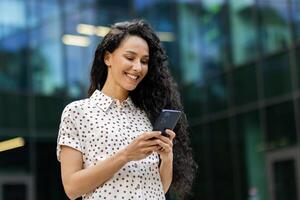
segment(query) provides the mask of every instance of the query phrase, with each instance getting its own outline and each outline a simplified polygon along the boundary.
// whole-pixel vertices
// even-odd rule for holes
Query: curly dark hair
[[[148,72],[144,78],[133,91],[128,92],[135,105],[146,112],[148,117],[152,124],[158,116],[162,109],[177,109],[183,111],[183,107],[181,101],[177,86],[170,73],[168,67],[167,57],[165,52],[160,43],[160,40],[148,23],[143,20],[134,19],[136,20],[117,23],[111,26],[109,33],[104,37],[102,41],[98,46],[95,53],[91,71],[91,84],[88,93],[90,97],[96,89],[101,90],[106,80],[107,74],[107,67],[104,61],[104,55],[106,51],[111,53],[118,48],[120,44],[127,36],[132,35],[141,37],[146,41],[149,47],[149,55]],[[190,146],[189,136],[187,131],[188,125],[184,111],[179,121],[174,130],[176,134],[174,141],[173,152],[174,156],[173,161],[173,178],[171,186],[171,190],[175,192],[180,199],[185,199],[189,197],[196,172],[197,165],[192,156],[192,150]]]

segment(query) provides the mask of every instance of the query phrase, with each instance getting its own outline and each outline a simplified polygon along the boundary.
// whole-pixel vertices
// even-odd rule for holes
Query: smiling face
[[[108,85],[110,89],[118,92],[127,93],[135,89],[139,83],[144,78],[148,71],[149,49],[148,45],[146,41],[140,37],[131,35],[124,38],[120,45],[116,50],[111,53],[107,52],[105,55],[104,60],[105,63],[108,67],[108,71],[107,78],[105,83],[106,89]]]

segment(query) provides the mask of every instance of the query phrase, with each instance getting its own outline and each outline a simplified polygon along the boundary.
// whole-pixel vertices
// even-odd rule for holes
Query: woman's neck
[[[117,87],[113,87],[113,86],[106,83],[105,83],[101,91],[102,92],[106,95],[114,99],[116,99],[122,102],[123,101],[127,99],[129,92],[123,89],[124,88]]]

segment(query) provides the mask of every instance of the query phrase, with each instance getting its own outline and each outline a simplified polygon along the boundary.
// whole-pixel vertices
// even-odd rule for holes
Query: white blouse
[[[152,130],[152,126],[145,112],[135,106],[130,97],[121,103],[117,100],[114,100],[97,89],[90,98],[76,101],[71,103],[66,106],[62,114],[57,141],[57,157],[59,161],[60,153],[60,145],[65,145],[74,148],[82,153],[84,169],[94,165],[100,160],[104,160],[129,144],[137,137],[143,133]],[[110,179],[90,193],[83,195],[83,200],[98,200],[102,199],[113,200],[160,200],[165,198],[159,172],[159,155],[153,152],[151,155],[142,160],[129,162],[125,165]]]

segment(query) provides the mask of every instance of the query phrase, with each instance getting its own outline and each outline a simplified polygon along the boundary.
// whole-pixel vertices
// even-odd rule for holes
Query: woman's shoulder
[[[73,101],[67,104],[64,108],[62,114],[63,116],[66,115],[70,116],[76,113],[81,112],[87,108],[88,106],[89,108],[90,103],[90,99],[88,98],[84,99],[82,99]]]

